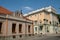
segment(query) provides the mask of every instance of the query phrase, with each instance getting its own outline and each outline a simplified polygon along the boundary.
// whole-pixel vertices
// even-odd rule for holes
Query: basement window
[[[16,38],[15,34],[14,36],[13,34],[13,38]]]
[[[23,35],[20,35],[20,39],[22,36]]]
[[[31,34],[28,35],[31,36]]]
[[[0,21],[0,35],[1,33],[2,29],[1,31],[2,27],[2,23]]]

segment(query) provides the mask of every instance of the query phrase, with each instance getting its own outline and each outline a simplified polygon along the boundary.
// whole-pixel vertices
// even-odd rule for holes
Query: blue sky
[[[60,13],[60,8],[59,10],[60,6],[60,0],[0,0],[0,6],[2,6],[12,11],[21,10],[24,12],[22,13],[27,13],[34,10],[44,7],[50,6],[50,5],[54,7],[55,9],[56,7],[57,12]]]

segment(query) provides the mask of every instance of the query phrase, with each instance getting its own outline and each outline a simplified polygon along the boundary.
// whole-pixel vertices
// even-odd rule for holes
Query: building
[[[28,18],[29,18],[29,19],[34,21],[34,34],[46,34],[57,33],[58,31],[58,23],[59,25],[58,19],[56,13],[57,15],[56,10],[56,9],[51,6],[50,6],[48,7],[47,7],[35,10],[36,11],[28,12],[30,13],[23,15]]]
[[[10,11],[1,6],[0,7],[0,40],[9,40],[18,39],[22,38],[26,36],[32,36],[33,32],[33,21],[28,19],[27,18],[23,16],[22,12],[19,11],[13,12]]]

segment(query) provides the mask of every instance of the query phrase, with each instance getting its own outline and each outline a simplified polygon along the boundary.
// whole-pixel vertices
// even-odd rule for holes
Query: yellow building
[[[52,33],[56,33],[57,32],[58,24],[59,23],[58,20],[56,13],[56,10],[52,7],[51,6],[43,8],[30,12],[29,13],[24,15],[25,17],[29,18],[29,19],[34,21],[34,34],[43,34]]]

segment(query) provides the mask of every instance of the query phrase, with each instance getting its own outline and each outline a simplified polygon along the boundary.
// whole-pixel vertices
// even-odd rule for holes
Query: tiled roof
[[[1,6],[0,7],[0,14],[11,14],[14,13]]]

